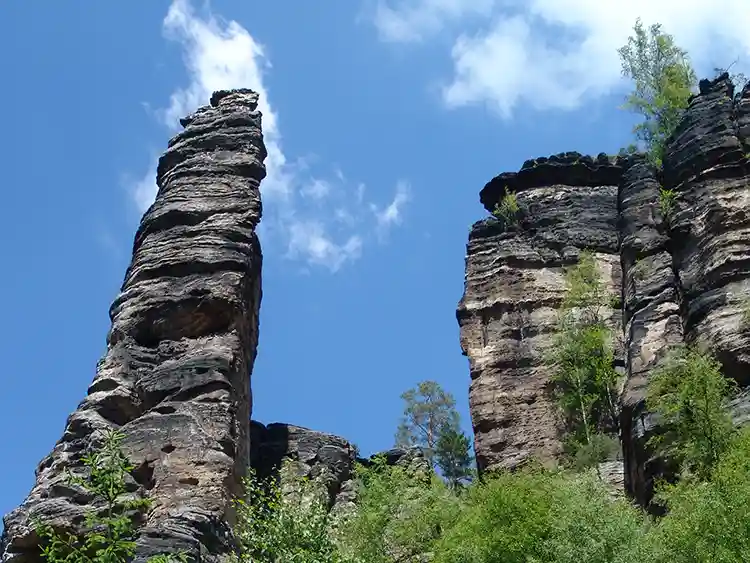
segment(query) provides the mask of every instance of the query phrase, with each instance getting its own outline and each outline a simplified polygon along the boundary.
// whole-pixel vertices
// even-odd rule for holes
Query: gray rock
[[[484,219],[473,226],[467,247],[465,289],[457,310],[462,350],[469,359],[471,382],[469,396],[474,432],[477,465],[480,471],[501,468],[515,468],[533,456],[552,463],[562,452],[562,423],[550,394],[550,369],[545,360],[553,341],[558,309],[565,292],[564,268],[575,263],[583,249],[594,250],[606,284],[613,297],[619,299],[621,271],[618,250],[618,191],[615,185],[622,173],[620,162],[603,155],[594,159],[573,153],[536,161],[537,167],[527,163],[518,174],[501,174],[482,189],[482,201],[489,210],[508,186],[517,191],[520,214],[520,226],[506,230],[495,218]],[[620,319],[613,308],[601,311],[618,332]]]
[[[750,86],[735,96],[729,77],[725,74],[712,81],[700,81],[700,93],[693,97],[675,133],[668,142],[663,170],[656,173],[641,155],[591,158],[573,152],[527,161],[519,172],[499,174],[480,191],[480,202],[491,212],[507,190],[516,193],[520,208],[519,225],[505,228],[492,217],[474,224],[467,247],[465,289],[457,311],[462,350],[469,358],[471,379],[470,400],[478,468],[515,467],[530,457],[553,462],[560,454],[560,421],[550,397],[549,370],[542,359],[551,342],[555,313],[563,293],[562,266],[575,262],[581,248],[595,250],[605,279],[614,295],[621,295],[621,311],[611,311],[611,325],[616,335],[616,362],[625,374],[621,396],[621,430],[625,490],[643,505],[650,501],[655,477],[668,476],[674,469],[647,448],[648,438],[660,430],[658,420],[644,409],[645,391],[650,373],[673,345],[688,342],[711,346],[721,363],[725,374],[747,387],[750,383],[750,327],[746,317],[750,303],[750,128]],[[750,419],[746,391],[728,405],[738,425]],[[660,206],[660,187],[677,193],[675,210],[665,217]]]
[[[138,531],[136,562],[158,553],[185,550],[194,560],[219,561],[233,549],[231,497],[236,494],[249,459],[250,376],[256,353],[261,286],[261,251],[255,228],[261,217],[259,185],[264,175],[265,151],[256,94],[248,89],[215,93],[210,104],[182,120],[184,130],[176,135],[159,161],[157,176],[158,196],[144,216],[135,236],[132,260],[121,289],[110,310],[112,325],[107,338],[107,349],[85,399],[68,419],[62,437],[37,469],[35,485],[23,504],[5,517],[0,556],[2,563],[39,561],[38,539],[30,526],[30,516],[38,516],[60,529],[76,530],[90,504],[63,483],[64,469],[80,467],[82,454],[98,440],[96,431],[117,428],[125,434],[124,450],[135,465],[133,488],[154,500]]]
[[[429,463],[419,448],[403,449],[398,448],[376,453],[368,458],[359,458],[356,447],[341,437],[290,424],[274,423],[267,425],[252,420],[251,427],[251,466],[260,477],[278,475],[284,462],[291,462],[296,478],[308,478],[322,487],[328,500],[328,508],[333,511],[341,511],[353,508],[356,500],[356,488],[354,478],[355,463],[370,467],[377,456],[384,456],[387,465],[399,465],[414,473],[424,475],[428,480],[432,473]],[[282,490],[286,487],[285,476],[281,473]]]

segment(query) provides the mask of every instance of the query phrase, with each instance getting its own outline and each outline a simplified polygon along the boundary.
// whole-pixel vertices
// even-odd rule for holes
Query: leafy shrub
[[[288,461],[281,467],[281,476],[288,486],[283,489],[279,479],[272,477],[260,479],[251,468],[244,480],[245,498],[235,500],[237,515],[235,533],[240,549],[238,560],[242,563],[311,563],[316,561],[335,563],[343,560],[331,535],[331,519],[322,489],[312,482],[295,476],[293,466]]]
[[[676,192],[671,189],[666,189],[660,186],[659,193],[659,204],[661,215],[668,226],[671,223],[676,201]]]
[[[86,470],[85,477],[68,472],[68,482],[80,487],[104,503],[103,510],[92,509],[86,515],[86,531],[80,536],[69,533],[63,535],[49,524],[36,519],[36,531],[42,541],[41,546],[43,559],[49,563],[126,563],[132,559],[136,550],[134,516],[150,506],[152,500],[145,498],[126,498],[126,475],[134,469],[120,447],[124,435],[117,431],[106,431],[101,448],[90,452],[81,459]],[[160,554],[149,559],[150,563],[166,563],[171,560],[187,561],[184,552],[171,555]]]
[[[459,515],[459,499],[442,480],[434,476],[428,480],[404,467],[387,465],[384,458],[380,458],[370,467],[358,466],[356,470],[357,490],[357,507],[355,512],[341,528],[338,541],[347,562],[356,563],[394,563],[398,561],[409,561],[431,551],[442,530],[451,525]]]
[[[520,209],[517,199],[517,195],[513,192],[509,192],[506,186],[504,195],[500,202],[496,204],[493,213],[494,216],[501,221],[504,227],[515,226],[518,224],[518,216]]]
[[[708,353],[692,347],[681,346],[674,349],[653,373],[650,378],[647,390],[647,407],[664,418],[664,432],[651,438],[652,445],[666,447],[667,453],[682,463],[684,469],[702,479],[707,479],[713,466],[730,443],[734,432],[731,419],[725,407],[725,401],[735,386],[734,382],[723,375],[720,363]]]
[[[750,431],[746,430],[736,436],[711,473],[710,480],[702,482],[685,480],[674,486],[668,486],[660,492],[659,497],[666,504],[669,512],[643,541],[643,550],[651,555],[648,560],[657,563],[733,563],[750,561]]]
[[[537,470],[512,473],[502,472],[471,488],[467,495],[460,518],[446,531],[435,545],[433,563],[581,563],[619,563],[629,561],[647,525],[643,516],[626,502],[613,500],[604,487],[595,477]]]
[[[567,291],[559,314],[558,329],[549,359],[553,367],[552,380],[555,385],[555,398],[566,419],[571,443],[588,446],[596,433],[607,428],[617,428],[618,416],[616,393],[617,373],[614,369],[611,332],[602,319],[601,308],[609,305],[611,300],[602,283],[594,255],[590,252],[583,252],[577,265],[566,272]]]

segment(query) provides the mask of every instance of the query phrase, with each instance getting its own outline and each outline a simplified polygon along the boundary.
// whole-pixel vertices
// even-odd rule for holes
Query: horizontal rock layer
[[[126,435],[123,448],[135,466],[132,490],[155,501],[139,527],[136,562],[158,553],[183,550],[195,560],[218,561],[233,549],[231,497],[240,492],[239,483],[249,462],[250,375],[256,352],[261,285],[261,252],[255,229],[261,216],[259,185],[265,174],[263,162],[265,156],[257,94],[248,90],[216,92],[210,103],[182,121],[185,129],[174,137],[158,163],[158,196],[143,218],[134,240],[133,256],[120,292],[110,310],[112,325],[107,340],[107,349],[86,397],[67,421],[63,436],[38,467],[34,487],[22,505],[6,517],[0,561],[19,563],[39,560],[38,540],[30,525],[30,516],[39,517],[60,529],[77,530],[91,504],[81,502],[75,488],[63,485],[65,469],[81,470],[81,456],[97,442],[100,430],[118,429]]]
[[[474,224],[467,247],[465,290],[457,310],[463,352],[469,357],[471,378],[470,401],[479,469],[516,466],[530,457],[552,460],[560,455],[560,422],[550,398],[549,371],[543,361],[544,351],[549,348],[555,308],[559,306],[564,288],[561,266],[574,263],[583,247],[596,251],[604,278],[614,295],[620,295],[621,310],[612,312],[611,325],[622,345],[615,356],[626,372],[620,403],[625,489],[643,504],[649,502],[654,478],[667,470],[662,460],[656,459],[645,445],[657,427],[643,405],[649,375],[671,345],[687,342],[711,346],[727,374],[744,385],[750,383],[750,232],[750,152],[746,140],[750,127],[750,88],[735,96],[726,73],[713,81],[702,81],[673,137],[668,142],[663,171],[656,172],[641,156],[591,158],[573,152],[525,162],[520,172],[499,174],[482,189],[479,199],[488,211],[494,210],[506,192],[516,192],[520,210],[519,226],[507,228],[492,217]],[[730,404],[736,422],[747,420],[748,401],[744,394]],[[676,194],[675,208],[665,216],[660,194],[662,187]]]
[[[592,161],[574,153],[547,160],[517,195],[520,212],[518,227],[505,229],[496,218],[485,219],[473,225],[467,249],[465,289],[457,311],[462,349],[469,358],[471,379],[469,398],[475,437],[475,449],[478,469],[513,468],[532,457],[553,461],[561,452],[562,424],[551,398],[550,379],[551,371],[545,358],[551,347],[559,308],[565,292],[564,268],[576,263],[582,250],[589,249],[594,251],[606,285],[615,300],[619,300],[621,283],[617,230],[618,214],[616,185],[581,180],[581,166],[593,172],[604,167],[609,171],[600,178],[612,181],[613,170],[622,171],[616,160],[590,166]],[[612,308],[601,311],[614,327],[621,321]],[[508,174],[497,176],[512,185],[521,186],[520,181]],[[542,179],[542,168],[549,172],[548,182]],[[622,363],[622,351],[618,349],[618,358]]]

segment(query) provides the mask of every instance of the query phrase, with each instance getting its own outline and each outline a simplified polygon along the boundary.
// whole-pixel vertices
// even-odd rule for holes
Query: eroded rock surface
[[[262,424],[253,420],[251,424],[251,465],[261,477],[277,475],[284,462],[290,462],[294,478],[307,478],[321,487],[327,497],[329,509],[335,512],[355,508],[356,492],[354,469],[357,462],[365,466],[371,465],[376,456],[384,456],[387,465],[399,465],[410,471],[430,475],[432,471],[420,448],[394,449],[374,454],[368,458],[359,457],[356,447],[346,440],[338,436],[298,426],[282,423]],[[282,490],[286,485],[282,472]]]
[[[62,529],[78,529],[91,502],[63,483],[65,469],[79,470],[81,456],[96,442],[99,430],[120,429],[126,436],[123,448],[136,467],[132,489],[154,500],[139,529],[136,562],[155,554],[183,550],[194,560],[219,561],[233,548],[231,497],[236,493],[249,461],[250,375],[256,353],[261,285],[261,250],[254,230],[261,216],[259,184],[265,173],[265,151],[256,94],[246,89],[214,93],[209,104],[181,121],[185,129],[172,139],[158,166],[159,195],[144,216],[135,237],[132,260],[120,292],[110,310],[112,326],[107,339],[108,347],[86,397],[67,421],[63,435],[52,451],[38,466],[35,485],[24,503],[6,517],[0,560],[4,563],[38,561],[37,538],[30,526],[30,515],[39,517]]]
[[[507,190],[516,193],[521,210],[520,224],[506,228],[492,217],[475,223],[467,247],[465,292],[457,310],[463,351],[469,358],[471,378],[470,401],[479,469],[514,467],[529,457],[553,460],[560,454],[560,425],[549,397],[549,374],[542,360],[550,341],[553,318],[564,288],[561,266],[575,262],[582,247],[595,250],[612,293],[621,296],[621,310],[614,312],[611,325],[624,341],[615,357],[625,374],[621,398],[621,425],[625,490],[643,504],[650,502],[654,478],[671,470],[646,447],[649,437],[658,431],[658,420],[645,410],[645,393],[649,375],[673,344],[696,343],[709,346],[721,361],[725,374],[746,387],[750,382],[750,150],[750,87],[736,96],[726,73],[712,81],[703,80],[673,137],[669,140],[662,172],[654,170],[642,156],[589,158],[572,152],[526,162],[520,172],[500,174],[482,189],[479,200],[491,212]],[[750,418],[746,391],[728,404],[736,422],[743,425]],[[677,194],[673,209],[664,207],[663,189]]]
[[[603,279],[615,302],[620,300],[621,275],[617,231],[618,213],[617,184],[623,170],[618,159],[601,155],[595,159],[574,152],[526,162],[520,172],[500,174],[481,191],[481,201],[490,212],[507,190],[516,192],[520,209],[519,224],[508,228],[492,217],[477,222],[472,228],[467,249],[465,287],[457,312],[463,353],[469,357],[471,380],[469,399],[474,432],[477,464],[480,471],[501,468],[514,468],[533,457],[550,462],[562,453],[562,424],[550,393],[550,369],[545,359],[552,343],[559,307],[565,291],[564,267],[576,264],[582,249],[594,250]],[[601,312],[619,333],[620,318],[611,307]],[[623,364],[622,350],[617,348],[618,363]]]

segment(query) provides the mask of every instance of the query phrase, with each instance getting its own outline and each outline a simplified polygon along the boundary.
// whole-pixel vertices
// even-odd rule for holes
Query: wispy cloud
[[[420,42],[441,31],[446,25],[457,22],[472,16],[487,16],[491,11],[495,0],[378,0],[374,8],[373,18],[381,39],[391,42]]]
[[[647,26],[658,21],[688,50],[701,73],[710,74],[716,66],[727,66],[739,56],[746,69],[750,59],[750,2],[723,0],[708,3],[703,0],[634,0],[627,2],[588,0],[463,0],[457,8],[458,0],[404,0],[395,8],[373,13],[373,22],[384,40],[410,42],[438,32],[450,33],[453,39],[452,51],[444,54],[452,59],[453,71],[443,90],[443,99],[449,108],[479,104],[486,105],[504,118],[509,118],[520,104],[538,110],[566,110],[578,108],[586,100],[612,92],[621,85],[620,64],[616,50],[625,42],[637,17],[641,17]],[[473,13],[485,16],[482,20],[466,18]]]
[[[333,272],[360,257],[367,238],[378,230],[379,222],[370,218],[368,223],[366,212],[370,204],[363,199],[364,191],[359,185],[349,185],[341,170],[332,167],[329,179],[311,175],[303,159],[289,160],[284,152],[278,114],[272,103],[264,79],[271,66],[265,50],[240,23],[233,21],[224,22],[210,14],[197,14],[188,0],[173,0],[163,23],[165,36],[180,45],[189,79],[188,85],[172,92],[167,108],[155,111],[165,125],[174,132],[180,129],[179,119],[207,103],[212,92],[222,89],[251,88],[260,94],[259,108],[263,115],[263,133],[268,155],[266,160],[267,176],[261,186],[264,203],[264,217],[261,226],[265,245],[289,259],[301,260],[310,265],[324,267]],[[156,195],[154,163],[148,174],[132,187],[132,196],[141,210],[147,209]],[[351,219],[342,222],[342,216]]]
[[[378,233],[381,238],[385,236],[392,226],[401,224],[403,217],[403,210],[405,206],[409,201],[411,196],[411,190],[409,184],[404,181],[398,181],[396,189],[396,193],[391,203],[385,207],[381,208],[374,204],[370,205],[371,209],[375,216],[378,227]]]

